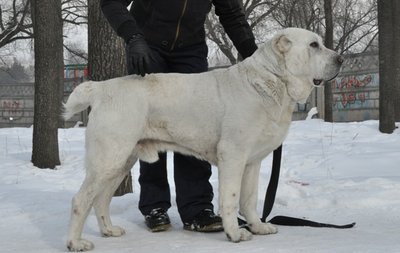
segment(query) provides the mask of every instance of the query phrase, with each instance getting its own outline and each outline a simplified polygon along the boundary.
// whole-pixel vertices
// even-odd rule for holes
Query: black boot
[[[145,215],[145,222],[147,226],[151,232],[159,232],[168,230],[171,226],[169,217],[166,211],[161,208],[156,208],[151,211],[149,215]]]
[[[218,232],[223,231],[222,221],[221,217],[215,215],[213,211],[209,209],[204,209],[198,214],[193,218],[193,220],[186,222],[184,222],[184,228],[185,230],[201,232]]]

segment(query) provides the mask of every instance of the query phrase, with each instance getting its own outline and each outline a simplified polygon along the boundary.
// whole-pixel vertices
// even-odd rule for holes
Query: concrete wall
[[[334,121],[344,122],[345,121],[360,121],[374,119],[379,119],[379,73],[372,73],[370,74],[351,75],[338,78],[332,82],[333,98],[333,103]]]
[[[0,127],[29,127],[33,124],[34,106],[34,83],[25,83],[23,84],[0,84]],[[72,91],[83,79],[72,78],[74,79],[66,79],[64,85],[64,102]],[[84,112],[80,115],[76,115],[70,120],[64,123],[63,126],[68,127],[73,126],[78,121],[84,121],[86,118],[86,112]]]

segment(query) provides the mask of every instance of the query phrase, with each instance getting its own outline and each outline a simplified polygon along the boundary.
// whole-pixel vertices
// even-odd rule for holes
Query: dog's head
[[[283,30],[274,36],[271,41],[271,46],[277,57],[281,59],[287,80],[287,89],[290,96],[297,102],[304,102],[309,95],[313,87],[321,85],[325,81],[331,80],[336,77],[344,60],[339,54],[325,47],[320,36],[307,30],[296,28],[288,28]]]

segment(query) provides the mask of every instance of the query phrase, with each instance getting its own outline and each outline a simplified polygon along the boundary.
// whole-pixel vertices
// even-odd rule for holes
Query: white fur
[[[199,74],[150,74],[145,77],[131,76],[113,79],[102,82],[89,82],[79,85],[70,96],[65,106],[65,118],[70,117],[90,105],[91,109],[86,134],[86,177],[79,191],[73,198],[71,216],[67,245],[70,251],[81,251],[93,249],[93,244],[81,238],[82,229],[86,218],[92,206],[95,210],[101,233],[106,236],[120,236],[125,233],[122,228],[112,225],[109,214],[109,206],[112,195],[121,181],[138,159],[150,162],[157,161],[159,151],[172,150],[206,160],[219,168],[219,208],[225,232],[230,240],[234,242],[251,239],[252,234],[265,234],[276,233],[277,229],[270,224],[261,222],[256,212],[258,179],[261,161],[282,143],[287,133],[295,103],[306,99],[313,88],[313,79],[329,79],[336,75],[340,67],[336,53],[323,47],[321,38],[317,35],[305,30],[291,28],[280,32],[271,40],[257,50],[253,56],[232,67]],[[251,233],[238,227],[237,218],[238,207],[250,225]],[[320,44],[320,48],[309,47],[311,43],[316,41]]]

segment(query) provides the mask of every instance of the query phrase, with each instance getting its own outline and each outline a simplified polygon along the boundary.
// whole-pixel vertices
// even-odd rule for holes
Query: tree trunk
[[[63,45],[62,28],[61,5],[61,0],[36,0],[32,2],[32,10],[34,18],[34,35],[35,71],[34,121],[33,130],[32,162],[34,166],[41,168],[49,168],[54,169],[56,165],[60,165],[58,145],[58,125],[60,118],[61,99],[59,90],[63,83]]]
[[[394,63],[399,60],[395,58],[395,44],[399,42],[394,41],[394,16],[399,15],[393,9],[395,0],[378,0],[378,15],[379,37],[379,75],[380,79],[379,88],[379,130],[384,133],[392,133],[395,128],[395,108],[394,104],[396,91],[395,86],[395,76],[396,69]]]
[[[96,81],[99,81],[126,75],[126,65],[124,43],[122,39],[118,37],[106,20],[101,11],[99,0],[88,0],[88,71],[89,79]],[[116,192],[114,196],[120,196],[130,192],[133,192],[131,174],[130,174],[125,178]]]
[[[400,10],[400,2],[394,0],[393,3],[392,9],[393,17],[393,44],[392,44],[394,48],[393,55],[394,60],[393,64],[394,70],[394,77],[395,93],[394,97],[395,115],[395,120],[396,122],[400,122],[400,14],[399,16]]]
[[[325,41],[325,46],[330,49],[333,49],[333,21],[332,4],[332,0],[324,0],[325,23],[326,24]],[[333,109],[332,111],[333,99],[332,88],[330,84],[331,83],[326,82],[324,86],[324,120],[327,122],[333,122]]]

